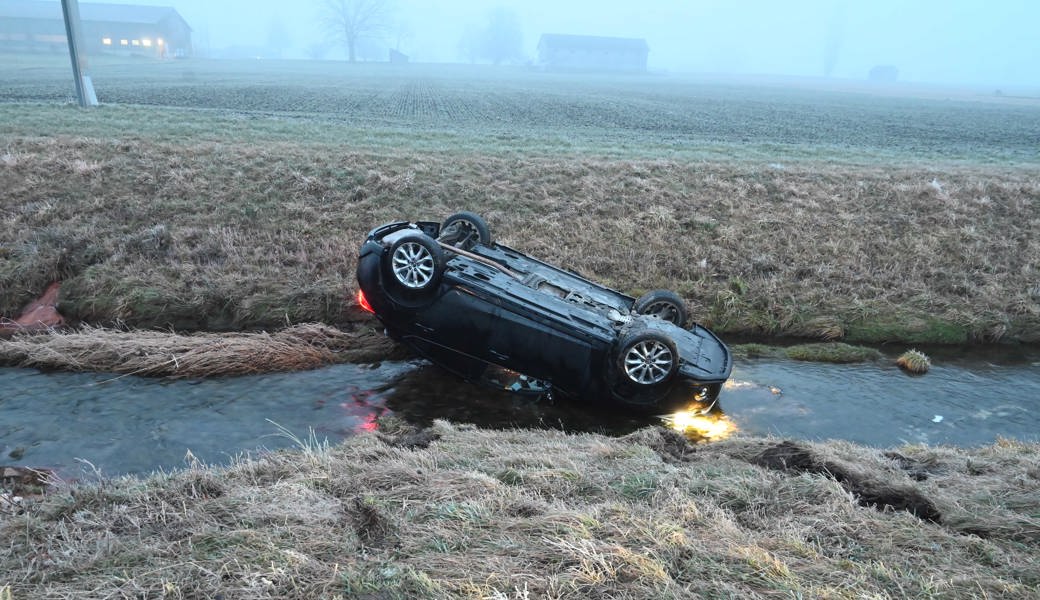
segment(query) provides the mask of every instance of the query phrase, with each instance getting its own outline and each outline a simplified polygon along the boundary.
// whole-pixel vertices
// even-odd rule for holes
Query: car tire
[[[673,380],[679,364],[679,355],[675,344],[670,337],[660,331],[639,327],[623,332],[613,357],[614,376],[613,395],[616,400],[629,407],[643,410],[648,409],[657,409],[660,402],[672,387]]]
[[[491,236],[489,227],[484,219],[475,213],[464,211],[450,215],[445,219],[441,226],[438,241],[465,250],[471,250],[476,244],[491,245]]]
[[[684,302],[678,294],[669,290],[658,289],[650,291],[638,299],[633,305],[633,309],[637,314],[655,317],[672,323],[680,327],[685,325],[688,315]]]
[[[385,265],[388,277],[395,291],[413,295],[421,295],[434,289],[438,286],[443,275],[445,264],[444,251],[433,238],[418,232],[402,236],[394,242],[385,256]]]
[[[618,345],[618,352],[615,360],[619,375],[626,385],[642,389],[649,389],[666,384],[672,379],[679,366],[679,356],[675,343],[666,335],[658,331],[647,329],[638,329],[625,334]]]

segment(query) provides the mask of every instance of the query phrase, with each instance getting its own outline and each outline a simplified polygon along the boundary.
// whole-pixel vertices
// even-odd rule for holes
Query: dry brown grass
[[[661,287],[677,289],[691,305],[694,317],[722,331],[868,341],[945,342],[1040,339],[1040,307],[1035,298],[1040,250],[1040,179],[1035,169],[957,166],[942,170],[802,164],[779,169],[758,164],[534,158],[516,159],[409,153],[374,155],[293,143],[184,145],[130,140],[8,138],[0,173],[4,227],[0,228],[0,313],[11,315],[54,279],[64,280],[61,309],[68,317],[91,323],[123,322],[136,327],[218,330],[277,326],[287,321],[336,323],[350,319],[356,250],[367,229],[390,219],[438,219],[462,208],[485,214],[500,241],[632,293]]]
[[[896,363],[899,367],[912,374],[924,374],[931,368],[931,361],[927,355],[920,351],[913,349],[903,353],[897,358]]]
[[[75,371],[99,371],[150,376],[197,377],[239,375],[311,369],[338,362],[360,362],[381,360],[394,352],[393,342],[373,329],[361,326],[345,331],[320,324],[302,324],[273,332],[211,334],[199,333],[189,335],[154,331],[123,331],[85,326],[75,331],[17,335],[9,340],[0,340],[0,363],[26,367]]]
[[[654,427],[620,439],[549,431],[490,431],[438,422],[413,446],[409,430],[362,436],[332,448],[302,442],[299,451],[267,455],[222,468],[195,467],[175,473],[63,487],[22,514],[0,516],[0,587],[9,586],[14,598],[170,597],[277,598],[677,598],[700,597],[780,598],[1035,598],[1040,591],[1040,520],[1040,466],[1037,445],[1005,442],[978,449],[907,447],[885,452],[842,443],[802,444],[744,437],[692,448],[677,434]],[[902,497],[920,497],[936,511],[924,520],[896,505]],[[790,463],[770,462],[782,449]]]

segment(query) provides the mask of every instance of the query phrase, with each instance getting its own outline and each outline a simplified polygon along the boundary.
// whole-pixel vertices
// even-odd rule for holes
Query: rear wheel
[[[687,318],[687,313],[685,305],[681,297],[673,291],[660,289],[651,291],[639,298],[633,306],[633,310],[638,314],[659,318],[681,327],[685,325]]]
[[[491,244],[491,237],[490,230],[485,220],[475,213],[466,211],[452,214],[442,223],[438,241],[445,244],[457,247],[464,250],[471,250],[476,244],[487,245]]]
[[[412,233],[401,237],[393,243],[387,255],[387,268],[391,281],[398,290],[408,293],[422,293],[437,287],[443,274],[445,262],[444,252],[435,240],[422,233]]]

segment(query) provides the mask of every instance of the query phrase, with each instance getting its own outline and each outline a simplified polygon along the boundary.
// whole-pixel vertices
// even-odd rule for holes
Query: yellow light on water
[[[724,414],[720,412],[704,414],[692,409],[679,411],[665,418],[666,423],[673,429],[689,436],[698,437],[709,440],[718,440],[725,439],[733,435],[737,430],[735,423]]]

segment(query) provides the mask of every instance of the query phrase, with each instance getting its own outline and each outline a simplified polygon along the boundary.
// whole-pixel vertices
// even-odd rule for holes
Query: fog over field
[[[390,47],[399,50],[416,62],[467,62],[481,59],[466,56],[464,39],[486,29],[494,13],[522,34],[522,51],[509,61],[522,64],[537,59],[536,45],[542,33],[554,33],[645,38],[650,48],[648,66],[652,71],[775,75],[863,79],[874,65],[896,66],[901,81],[1035,88],[1040,85],[1040,40],[1034,28],[1040,20],[1040,3],[1033,0],[762,0],[643,0],[639,2],[588,0],[532,0],[466,1],[384,0],[390,9],[385,28],[365,41],[361,58],[385,60]],[[230,47],[265,48],[277,39],[281,56],[288,58],[319,57],[342,60],[346,56],[340,44],[330,50],[321,17],[323,0],[108,0],[112,3],[174,6],[194,29],[198,50],[215,55]]]

